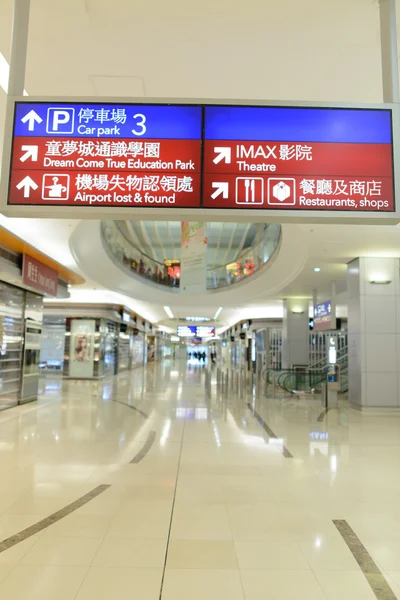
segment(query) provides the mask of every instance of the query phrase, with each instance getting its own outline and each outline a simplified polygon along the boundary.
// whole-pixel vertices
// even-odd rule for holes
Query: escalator
[[[271,369],[265,370],[266,383],[272,385],[277,389],[290,394],[316,394],[321,393],[322,384],[326,381],[326,375],[328,364],[325,358],[305,368],[284,369],[279,371]],[[337,362],[340,368],[340,394],[348,392],[348,349],[347,346],[338,351]]]

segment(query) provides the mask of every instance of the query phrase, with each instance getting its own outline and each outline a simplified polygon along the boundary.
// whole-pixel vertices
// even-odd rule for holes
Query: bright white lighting
[[[169,436],[169,434],[171,426],[171,421],[172,420],[168,419],[165,424],[163,429],[161,438],[160,439],[160,445],[163,446],[164,446]]]
[[[9,74],[9,69],[10,71],[9,65],[4,56],[0,52],[0,86],[7,94],[8,90]],[[23,93],[24,96],[28,96],[28,94],[25,89]]]
[[[336,473],[337,471],[337,456],[335,455],[331,455],[330,458],[330,469],[332,473]]]
[[[314,270],[314,272],[319,272],[322,270],[318,267],[315,267]]]
[[[321,547],[322,543],[322,541],[320,537],[316,537],[315,541],[314,542],[314,547],[318,549]]]
[[[214,316],[214,319],[217,319],[218,318],[220,314],[223,309],[222,307],[219,307]]]
[[[173,313],[172,312],[172,311],[169,306],[165,306],[163,307],[165,311],[169,318],[173,319],[174,317]]]

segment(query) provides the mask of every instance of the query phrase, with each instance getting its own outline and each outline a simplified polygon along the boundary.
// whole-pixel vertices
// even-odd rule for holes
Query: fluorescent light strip
[[[223,309],[222,307],[221,308],[220,306],[215,314],[214,319],[217,319],[218,318],[220,314]]]
[[[174,317],[173,313],[172,312],[172,311],[169,306],[165,306],[163,307],[165,311],[169,318],[173,319]]]
[[[7,94],[8,92],[9,73],[10,69],[9,64],[1,52],[0,53],[0,86]],[[23,96],[28,96],[28,94],[24,88]]]

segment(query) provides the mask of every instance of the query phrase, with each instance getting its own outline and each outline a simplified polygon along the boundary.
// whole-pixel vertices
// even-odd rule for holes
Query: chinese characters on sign
[[[58,286],[58,273],[46,265],[28,255],[24,254],[23,257],[23,283],[28,286],[38,291],[51,296],[57,296]]]
[[[130,104],[16,102],[8,205],[97,206],[204,208],[340,211],[394,211],[392,116],[391,109],[337,108]]]
[[[327,300],[327,302],[314,306],[314,330],[317,331],[323,330],[336,329],[336,324],[335,319],[332,318],[331,309],[331,302]]]
[[[188,207],[199,206],[200,192],[201,139],[201,108],[196,106],[116,105],[71,104],[67,106],[30,103],[18,103],[16,108],[9,203],[16,204],[95,206],[169,206]]]
[[[204,169],[203,206],[207,208],[230,208],[355,211],[394,211],[391,110],[379,110],[272,107],[206,106],[205,111]]]

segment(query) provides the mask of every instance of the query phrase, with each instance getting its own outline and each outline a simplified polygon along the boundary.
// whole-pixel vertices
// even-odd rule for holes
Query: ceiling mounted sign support
[[[398,64],[397,34],[396,17],[396,0],[380,0],[379,4],[380,10],[381,57],[382,69],[383,102],[391,103],[399,103],[400,99],[399,87]]]
[[[8,88],[8,96],[22,96],[24,92],[28,37],[30,6],[30,0],[14,0],[14,7],[11,46],[10,59],[10,66]]]

